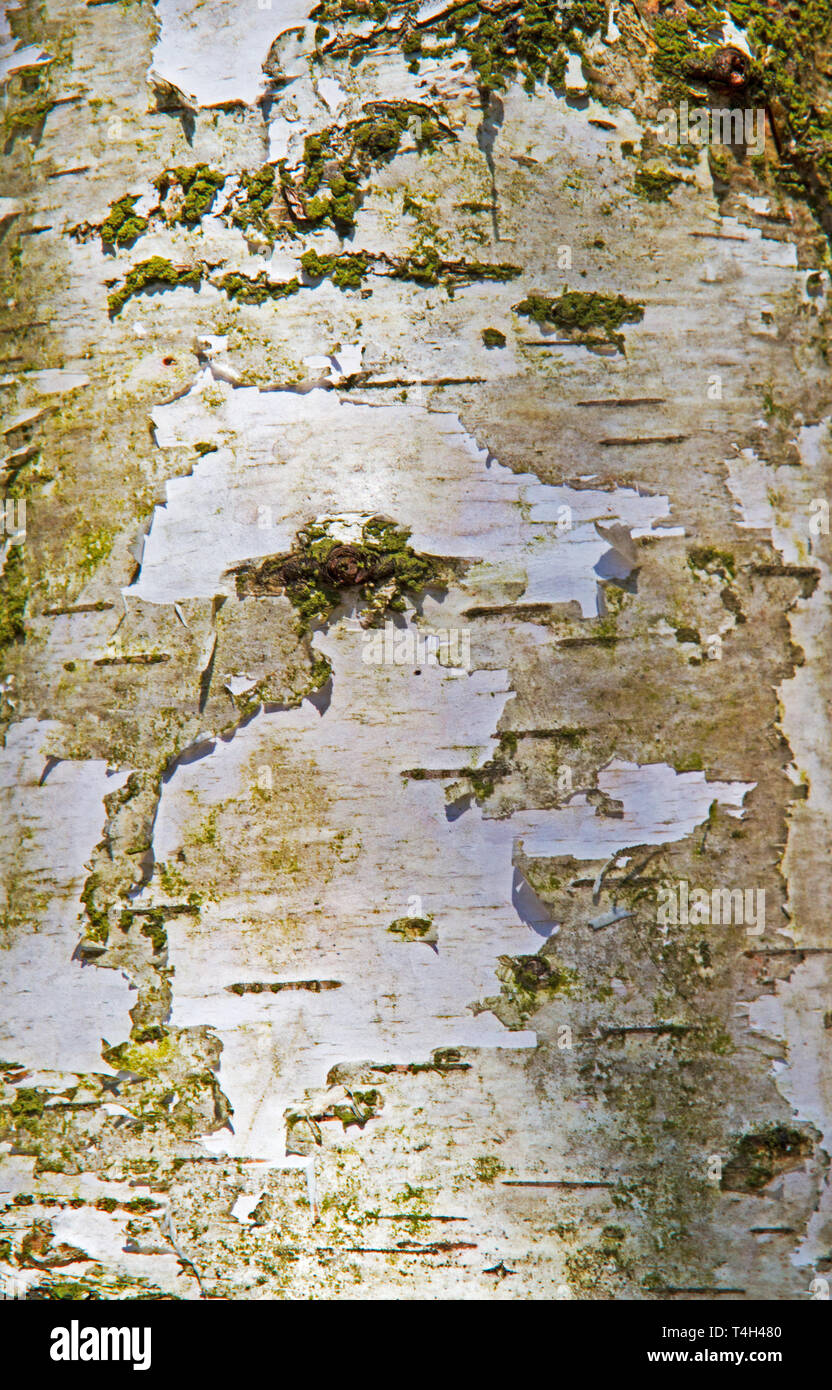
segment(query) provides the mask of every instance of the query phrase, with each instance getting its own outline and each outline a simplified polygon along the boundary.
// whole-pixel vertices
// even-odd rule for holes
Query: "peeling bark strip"
[[[282,1],[249,8],[184,0],[129,5],[23,0],[0,33],[5,191],[0,201],[4,410],[0,558],[0,1279],[36,1299],[260,1298],[783,1299],[815,1298],[832,1261],[832,1030],[829,502],[832,491],[832,316],[828,260],[832,23],[824,0],[785,16],[764,0],[609,7],[594,0]]]

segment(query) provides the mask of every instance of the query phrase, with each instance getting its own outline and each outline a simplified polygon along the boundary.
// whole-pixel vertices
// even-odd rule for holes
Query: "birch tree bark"
[[[47,1],[9,8],[2,39],[5,194],[1,201],[4,531],[0,588],[2,840],[0,1277],[39,1296],[754,1299],[823,1298],[832,1262],[830,998],[829,504],[829,6],[731,3],[388,3],[384,0]]]

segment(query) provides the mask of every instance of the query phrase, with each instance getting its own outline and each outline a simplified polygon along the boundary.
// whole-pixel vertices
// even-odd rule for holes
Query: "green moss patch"
[[[387,931],[405,941],[421,941],[431,934],[433,923],[433,917],[405,917],[394,920],[387,929]]]
[[[128,195],[111,204],[108,216],[100,227],[101,240],[104,245],[122,247],[131,246],[135,240],[147,231],[149,224],[148,219],[133,212],[138,199],[137,195]]]
[[[22,546],[10,546],[0,580],[0,650],[25,638],[25,612],[29,589]]]
[[[80,896],[84,907],[87,920],[86,935],[87,939],[102,945],[106,944],[109,934],[108,902],[102,903],[99,898],[99,891],[102,887],[100,875],[93,873],[86,879]]]
[[[341,1122],[346,1132],[353,1125],[362,1130],[369,1120],[377,1116],[383,1107],[384,1101],[382,1092],[376,1089],[356,1091],[350,1093],[347,1103],[335,1103],[329,1109],[318,1116],[313,1117],[316,1121],[334,1119]]]
[[[663,94],[672,100],[689,95],[692,72],[705,63],[709,53],[715,49],[722,27],[722,20],[712,4],[701,7],[695,1],[687,7],[688,12],[686,16],[675,13],[657,15],[654,27],[656,50],[653,61],[654,71],[662,83]],[[699,14],[700,8],[704,8],[705,13]]]
[[[531,1014],[547,1002],[561,994],[571,994],[576,981],[575,972],[560,965],[545,953],[528,956],[499,956],[496,974],[502,985],[501,995],[488,998],[473,1006],[474,1012],[491,1011],[508,1029],[522,1028]]]
[[[465,769],[465,776],[470,784],[476,800],[481,803],[487,800],[492,794],[499,780],[510,773],[511,767],[506,757],[498,755],[488,760],[478,768],[470,769]]]
[[[185,286],[198,290],[202,282],[203,274],[201,267],[176,266],[164,257],[154,256],[133,267],[122,284],[108,296],[108,306],[111,317],[116,317],[130,298],[148,288],[157,288]]]
[[[665,168],[641,168],[635,173],[634,184],[634,190],[639,197],[646,201],[655,202],[666,202],[679,184],[686,181],[680,176]]]
[[[785,192],[807,199],[819,212],[828,236],[832,228],[832,108],[829,75],[832,56],[832,9],[827,0],[804,0],[799,4],[774,6],[762,0],[729,0],[728,13],[735,23],[745,28],[757,59],[752,68],[746,105],[759,105],[766,101],[777,133],[779,152],[774,174]]]
[[[620,295],[565,290],[559,297],[553,298],[534,290],[521,302],[513,306],[515,311],[542,325],[549,324],[575,336],[578,341],[591,342],[604,341],[614,344],[619,351],[623,351],[623,337],[617,330],[625,323],[640,322],[644,316],[644,305]]]
[[[496,1155],[485,1155],[477,1158],[474,1165],[476,1180],[491,1185],[506,1169],[505,1165]]]
[[[374,169],[389,161],[399,151],[406,129],[412,128],[419,152],[430,150],[441,138],[454,138],[452,130],[440,120],[430,107],[414,102],[375,102],[367,104],[365,116],[344,126],[335,126],[305,137],[301,175],[297,181],[291,179],[283,161],[280,166],[280,176],[289,209],[297,220],[314,224],[328,222],[343,234],[354,228],[356,212],[363,200],[363,186]]]
[[[384,258],[391,267],[391,273],[394,278],[412,281],[425,286],[443,284],[451,292],[456,285],[482,280],[500,282],[505,282],[522,275],[522,268],[512,263],[498,263],[443,259],[435,247],[428,244],[423,244],[412,255],[398,259]]]
[[[276,228],[268,214],[277,191],[276,174],[274,166],[267,164],[254,172],[243,171],[240,176],[241,187],[244,196],[238,200],[232,216],[232,223],[245,232],[254,227],[273,239]]]
[[[732,22],[745,31],[755,60],[748,62],[739,84],[725,86],[722,68],[726,52],[721,39],[722,12],[707,0],[688,0],[685,15],[665,12],[656,16],[654,70],[662,85],[662,97],[673,102],[702,92],[703,85],[726,95],[723,104],[751,109],[766,107],[775,135],[776,150],[768,167],[783,193],[804,199],[816,210],[828,236],[832,229],[832,95],[829,78],[832,55],[832,9],[827,0],[804,0],[799,4],[774,4],[769,0],[729,0],[727,10]],[[767,173],[765,158],[759,156],[754,170],[761,178]]]
[[[369,267],[369,257],[363,253],[319,256],[314,250],[310,250],[301,255],[301,266],[306,275],[313,280],[328,278],[340,289],[360,289]]]
[[[486,348],[501,348],[506,346],[506,336],[500,331],[491,327],[487,327],[481,331],[481,335],[483,343]]]
[[[9,1108],[16,1123],[26,1124],[41,1117],[45,1107],[45,1099],[41,1092],[33,1088],[20,1087],[16,1092]]]
[[[209,165],[202,164],[190,167],[180,166],[165,170],[154,180],[154,184],[163,199],[175,183],[179,184],[185,196],[183,204],[178,216],[178,220],[189,225],[199,222],[204,214],[210,210],[217,192],[225,182],[226,175],[218,171],[212,170]]]
[[[712,546],[706,547],[694,547],[688,552],[687,561],[689,568],[694,572],[704,572],[710,574],[719,574],[726,580],[733,580],[736,574],[736,561],[734,556],[731,552],[723,551]]]
[[[285,593],[297,609],[303,626],[324,620],[338,604],[344,590],[357,589],[369,600],[375,598],[382,587],[390,588],[386,605],[395,611],[404,606],[404,593],[416,594],[437,576],[436,562],[418,554],[408,545],[409,532],[382,518],[375,518],[365,523],[360,544],[344,544],[333,537],[327,524],[313,524],[298,534],[296,549],[287,555],[270,557],[255,565],[245,565],[235,571],[238,596],[243,597]]]
[[[740,1137],[735,1145],[733,1155],[723,1168],[721,1183],[723,1190],[758,1193],[781,1173],[801,1167],[814,1150],[810,1137],[796,1129],[779,1123]]]
[[[49,77],[47,73],[38,73],[15,94],[14,100],[5,102],[2,123],[4,152],[8,153],[17,136],[31,139],[33,144],[37,144],[41,137],[45,121],[55,102],[48,92]]]
[[[101,1297],[101,1292],[96,1284],[78,1281],[55,1280],[37,1285],[29,1291],[28,1298],[40,1301],[75,1301],[96,1300]]]
[[[541,82],[557,90],[563,87],[569,52],[582,53],[586,38],[606,28],[606,7],[602,0],[573,0],[560,5],[554,0],[529,0],[516,4],[488,7],[473,0],[430,18],[403,24],[394,30],[384,24],[388,11],[374,10],[378,28],[370,32],[357,32],[349,27],[351,18],[366,19],[366,11],[353,0],[324,0],[312,14],[319,22],[319,35],[330,25],[338,25],[338,34],[325,45],[326,51],[348,54],[354,64],[378,47],[396,43],[415,71],[422,57],[444,57],[466,52],[482,91],[505,91],[518,76],[528,92]]]
[[[230,299],[246,304],[262,304],[268,300],[281,300],[297,293],[300,287],[299,281],[295,278],[287,282],[270,282],[267,272],[262,271],[255,277],[249,277],[237,272],[225,274],[216,282],[218,287],[223,290]]]
[[[114,543],[115,533],[110,529],[102,525],[89,531],[83,538],[81,545],[81,554],[80,567],[87,576],[92,575],[97,568],[110,554]]]

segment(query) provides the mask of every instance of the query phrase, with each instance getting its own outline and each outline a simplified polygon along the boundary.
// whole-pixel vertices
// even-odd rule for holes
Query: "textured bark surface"
[[[37,1296],[753,1299],[821,1297],[832,1263],[832,1050],[829,494],[832,483],[826,90],[832,26],[827,6],[660,4],[407,4],[234,0],[50,0],[9,9],[2,53],[6,190],[0,202],[5,527],[0,578],[2,918],[0,922],[0,1277]],[[740,107],[759,120],[760,143],[669,144],[662,111]]]

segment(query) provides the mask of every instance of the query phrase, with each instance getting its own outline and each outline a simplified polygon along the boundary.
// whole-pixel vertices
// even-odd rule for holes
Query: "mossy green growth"
[[[320,255],[312,249],[301,255],[300,261],[303,271],[311,280],[328,278],[341,290],[360,288],[369,269],[369,258],[363,253],[347,253],[336,255]]]
[[[681,644],[699,644],[701,640],[699,631],[694,627],[669,619],[669,623],[674,628],[676,641]]]
[[[827,235],[832,225],[832,110],[829,99],[829,75],[832,52],[832,7],[827,0],[801,0],[800,4],[776,6],[764,0],[729,0],[728,13],[733,22],[745,29],[757,60],[753,65],[744,105],[768,104],[770,116],[777,128],[779,153],[776,176],[785,193],[802,197],[821,212]]]
[[[149,912],[146,919],[141,928],[141,934],[151,940],[153,947],[154,955],[162,955],[167,949],[168,940],[165,923],[165,914],[163,909],[154,909]]]
[[[53,98],[45,91],[41,91],[36,87],[32,93],[22,93],[15,102],[8,104],[2,118],[3,142],[6,152],[17,136],[32,137],[36,140],[40,137],[45,120],[55,103]]]
[[[348,142],[348,132],[333,126],[328,130],[306,138],[304,145],[304,170],[301,181],[301,187],[306,198],[305,219],[315,224],[328,219],[342,234],[351,231],[355,223],[355,215],[362,198],[360,184],[362,172],[367,173],[372,162],[368,155],[363,161],[363,170],[353,158]]]
[[[709,167],[712,177],[715,181],[727,184],[730,179],[732,163],[730,154],[724,150],[719,150],[711,146],[708,151],[708,159]]]
[[[138,1214],[146,1214],[160,1209],[160,1203],[150,1198],[144,1197],[138,1197],[131,1200],[122,1202],[121,1204],[124,1210]]]
[[[702,54],[702,49],[698,42],[695,28],[686,17],[677,13],[657,15],[654,28],[656,50],[653,60],[654,71],[661,80],[663,96],[671,99],[685,96],[689,93],[690,69]]]
[[[164,198],[174,182],[178,182],[185,195],[184,201],[178,216],[179,221],[191,225],[199,222],[204,214],[209,211],[218,190],[225,183],[226,175],[203,164],[189,167],[181,166],[164,170],[154,181],[154,185]]]
[[[310,222],[320,222],[326,217],[330,207],[330,201],[325,196],[317,195],[308,201],[306,206],[307,218]]]
[[[656,203],[668,201],[675,188],[684,181],[680,176],[665,168],[652,169],[648,168],[641,168],[635,173],[634,184],[634,190],[638,196],[644,200]]]
[[[432,915],[427,917],[405,917],[394,920],[387,929],[388,932],[408,941],[421,941],[430,934],[433,923]]]
[[[114,532],[107,527],[101,526],[88,532],[83,539],[80,566],[83,572],[88,575],[92,575],[100,563],[108,557],[111,552],[114,541]]]
[[[272,239],[276,229],[268,214],[277,188],[275,167],[267,163],[258,170],[251,172],[243,171],[240,176],[240,182],[246,198],[238,202],[232,215],[232,223],[244,231],[254,226]]]
[[[809,1137],[798,1129],[782,1124],[775,1124],[753,1133],[742,1135],[736,1143],[731,1159],[725,1164],[722,1172],[721,1185],[723,1189],[753,1193],[759,1192],[778,1174],[800,1166],[812,1154],[813,1146]]]
[[[806,200],[819,214],[828,235],[832,224],[832,110],[830,106],[828,77],[832,52],[832,7],[827,0],[804,0],[799,4],[779,5],[767,0],[728,0],[727,11],[732,22],[745,31],[754,59],[748,65],[746,85],[734,95],[733,103],[751,109],[766,106],[774,131],[778,157],[770,167],[783,193]],[[663,99],[675,101],[692,95],[691,80],[700,92],[717,49],[722,43],[722,11],[706,0],[688,0],[684,13],[659,13],[653,26],[656,51],[652,66],[662,82]],[[766,172],[758,161],[754,171],[761,177]]]
[[[518,275],[522,275],[522,265],[514,265],[512,261],[460,261],[460,273],[466,279],[497,279],[497,281],[508,281],[508,279],[517,279]]]
[[[510,767],[505,758],[498,755],[486,761],[479,768],[465,769],[465,775],[471,786],[477,801],[481,803],[490,797],[499,780],[510,772]]]
[[[15,1122],[23,1125],[41,1119],[45,1106],[45,1098],[36,1088],[19,1087],[9,1108]]]
[[[325,620],[340,601],[343,590],[358,588],[366,599],[372,600],[380,588],[390,589],[388,603],[391,607],[405,592],[416,593],[437,577],[435,562],[414,552],[408,543],[409,532],[385,518],[373,518],[363,526],[361,543],[343,544],[333,536],[329,523],[317,523],[298,532],[296,549],[287,555],[270,557],[256,565],[244,565],[235,571],[238,595],[242,597],[285,593],[298,612],[302,627]]]
[[[554,298],[537,291],[532,291],[521,301],[513,307],[514,311],[533,320],[541,325],[554,322],[553,313]]]
[[[163,1028],[135,1029],[131,1040],[102,1050],[102,1056],[112,1066],[135,1072],[143,1078],[167,1075],[176,1062],[176,1049],[174,1039]],[[156,1036],[140,1036],[143,1034]]]
[[[538,955],[513,957],[503,956],[499,958],[498,976],[515,989],[526,992],[550,996],[565,990],[574,979],[574,973],[559,966],[544,956]]]
[[[14,545],[9,548],[4,568],[0,577],[0,650],[25,639],[25,612],[29,591],[29,582],[26,570],[22,546]]]
[[[362,547],[370,567],[380,580],[384,570],[390,566],[398,591],[407,590],[413,593],[420,591],[436,577],[435,564],[427,557],[417,554],[409,544],[410,531],[384,518],[374,518],[367,522],[362,529]]]
[[[522,274],[522,268],[512,263],[497,263],[461,260],[456,261],[444,260],[435,246],[425,242],[413,254],[396,262],[392,272],[393,278],[411,281],[424,286],[444,284],[451,294],[455,285],[480,280],[506,282]]]
[[[688,552],[687,561],[689,568],[694,572],[719,573],[725,580],[733,580],[736,574],[736,561],[734,555],[730,552],[720,550],[712,546],[705,547],[694,547]]]
[[[503,262],[499,263],[463,260],[459,262],[452,262],[448,264],[448,272],[457,278],[470,281],[483,280],[498,282],[507,282],[518,277],[522,274],[522,267],[513,263]]]
[[[149,224],[148,219],[134,212],[135,205],[138,200],[138,195],[128,195],[111,204],[108,216],[99,228],[102,244],[119,247],[132,245],[135,240],[147,231]]]
[[[354,146],[374,162],[379,162],[393,155],[398,149],[401,142],[403,125],[400,120],[383,118],[375,121],[370,120],[361,122],[353,131]]]
[[[271,282],[266,271],[260,271],[256,277],[249,277],[237,272],[228,273],[215,282],[231,300],[246,304],[262,304],[268,300],[279,300],[284,299],[298,292],[300,285],[296,277],[286,282]]]
[[[501,348],[505,346],[506,342],[506,336],[501,331],[492,327],[488,327],[481,330],[481,335],[483,343],[486,348]]]
[[[198,290],[202,280],[202,267],[178,267],[164,257],[154,256],[133,267],[122,284],[108,296],[108,306],[110,315],[115,318],[131,297],[150,287],[171,287],[186,286]]]
[[[87,919],[86,935],[88,939],[103,945],[107,943],[109,934],[109,920],[107,907],[99,905],[97,897],[101,884],[100,876],[93,872],[85,881],[80,897],[84,907]]]
[[[363,199],[362,186],[374,168],[389,161],[398,151],[409,124],[414,128],[417,146],[420,151],[431,148],[439,138],[453,134],[441,125],[429,108],[418,102],[374,102],[365,117],[344,126],[335,126],[305,137],[300,191],[306,199],[303,220],[315,223],[328,220],[343,234],[354,228],[356,212]],[[281,163],[281,178],[288,183],[289,177]]]
[[[57,1280],[41,1284],[30,1290],[29,1297],[35,1297],[39,1300],[62,1301],[81,1301],[97,1299],[100,1295],[95,1285],[76,1281]]]
[[[475,1175],[478,1181],[488,1184],[493,1184],[499,1175],[506,1171],[505,1165],[496,1155],[484,1155],[477,1158],[474,1163]]]
[[[644,305],[620,295],[565,290],[557,299],[534,290],[521,302],[513,306],[515,311],[541,324],[549,323],[564,331],[582,335],[585,340],[597,341],[597,332],[603,333],[605,341],[615,344],[619,351],[623,351],[623,336],[616,331],[624,324],[639,322],[644,318]]]
[[[554,0],[526,0],[523,4],[488,9],[472,3],[438,15],[433,23],[421,24],[417,33],[403,25],[399,41],[402,51],[416,62],[420,56],[449,56],[460,51],[467,53],[482,92],[506,90],[518,76],[528,92],[533,91],[537,83],[544,83],[557,90],[563,87],[568,51],[581,52],[585,36],[594,34],[606,26],[606,11],[602,0],[575,0],[571,3],[559,4]]]
[[[779,420],[786,424],[790,424],[794,416],[794,407],[782,402],[777,401],[771,384],[767,384],[763,389],[762,394],[763,411],[767,420]]]
[[[530,956],[500,956],[495,973],[502,984],[502,994],[483,1001],[477,1006],[477,1012],[488,1008],[508,1027],[514,1029],[522,1027],[530,1015],[547,1002],[561,994],[571,994],[577,979],[576,972],[560,965],[544,953]]]
[[[716,50],[723,42],[724,9],[710,0],[687,0],[684,13],[669,6],[656,16],[653,35],[656,46],[653,62],[654,71],[661,81],[663,97],[673,99],[683,97],[689,93],[691,79],[701,80],[701,73],[707,69]]]
[[[406,258],[397,266],[394,272],[395,278],[410,280],[418,284],[431,285],[439,283],[442,270],[442,262],[438,250],[434,247],[426,245],[417,252]]]
[[[333,1118],[340,1120],[346,1132],[352,1124],[363,1130],[367,1122],[378,1114],[384,1105],[383,1095],[378,1089],[372,1089],[365,1091],[352,1091],[350,1102],[345,1104],[337,1103],[333,1105],[330,1112]]]

